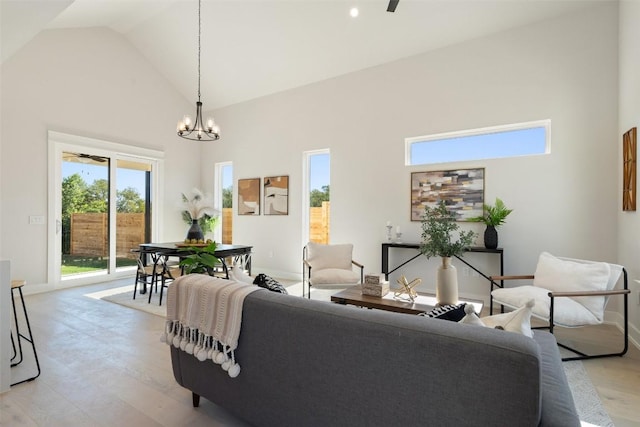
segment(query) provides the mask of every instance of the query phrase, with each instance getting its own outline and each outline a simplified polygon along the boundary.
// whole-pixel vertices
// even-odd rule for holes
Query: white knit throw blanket
[[[181,349],[202,361],[209,359],[218,364],[233,378],[239,375],[240,367],[235,360],[234,350],[237,348],[241,325],[243,302],[247,295],[262,288],[254,285],[227,280],[200,274],[191,274],[178,278],[169,285],[167,295],[167,314],[165,328],[160,340]]]

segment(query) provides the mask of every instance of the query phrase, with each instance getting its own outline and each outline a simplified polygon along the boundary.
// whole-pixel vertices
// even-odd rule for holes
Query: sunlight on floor
[[[133,291],[133,285],[129,285],[120,287],[108,289],[101,291],[85,294],[84,296],[95,299],[100,299],[104,297],[110,296],[126,292]]]

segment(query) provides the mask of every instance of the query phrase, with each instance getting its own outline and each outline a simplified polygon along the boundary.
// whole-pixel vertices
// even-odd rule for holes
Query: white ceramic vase
[[[436,286],[436,298],[439,305],[457,304],[458,300],[458,294],[457,271],[455,267],[451,263],[451,257],[442,257],[442,262],[437,271]]]

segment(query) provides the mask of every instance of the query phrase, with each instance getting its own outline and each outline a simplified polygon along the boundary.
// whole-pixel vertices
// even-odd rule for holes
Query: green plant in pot
[[[429,258],[436,256],[441,257],[442,262],[438,269],[436,280],[436,299],[440,305],[456,304],[458,300],[457,272],[451,261],[452,256],[461,256],[467,248],[471,246],[476,235],[473,231],[462,231],[457,223],[455,213],[448,210],[443,200],[435,207],[426,206],[422,220],[422,241],[420,249],[422,254]]]
[[[486,248],[491,249],[496,249],[498,246],[498,238],[497,227],[505,223],[505,219],[514,209],[508,209],[502,200],[496,197],[495,205],[492,206],[487,204],[483,204],[483,215],[481,216],[470,218],[469,221],[485,223],[486,227],[484,234],[484,243]]]
[[[205,247],[189,247],[180,249],[179,252],[188,252],[189,254],[180,260],[180,265],[184,270],[184,274],[189,274],[196,273],[213,275],[216,266],[220,264],[220,260],[214,255],[217,245],[214,241]]]

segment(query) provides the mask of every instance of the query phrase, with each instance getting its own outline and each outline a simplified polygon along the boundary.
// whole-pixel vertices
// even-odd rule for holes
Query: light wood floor
[[[0,395],[0,426],[244,426],[227,412],[204,399],[198,409],[192,408],[191,393],[178,385],[173,378],[168,347],[158,340],[163,326],[163,318],[114,304],[85,297],[89,293],[126,284],[131,280],[69,289],[26,297],[27,304],[42,369],[42,375],[34,381],[12,387],[10,391]],[[605,407],[617,427],[640,426],[640,351],[633,346],[625,357],[586,361],[585,365]],[[622,335],[615,327],[605,326],[587,334],[591,343],[606,343]],[[12,374],[21,375],[32,367],[27,362],[12,370]]]

